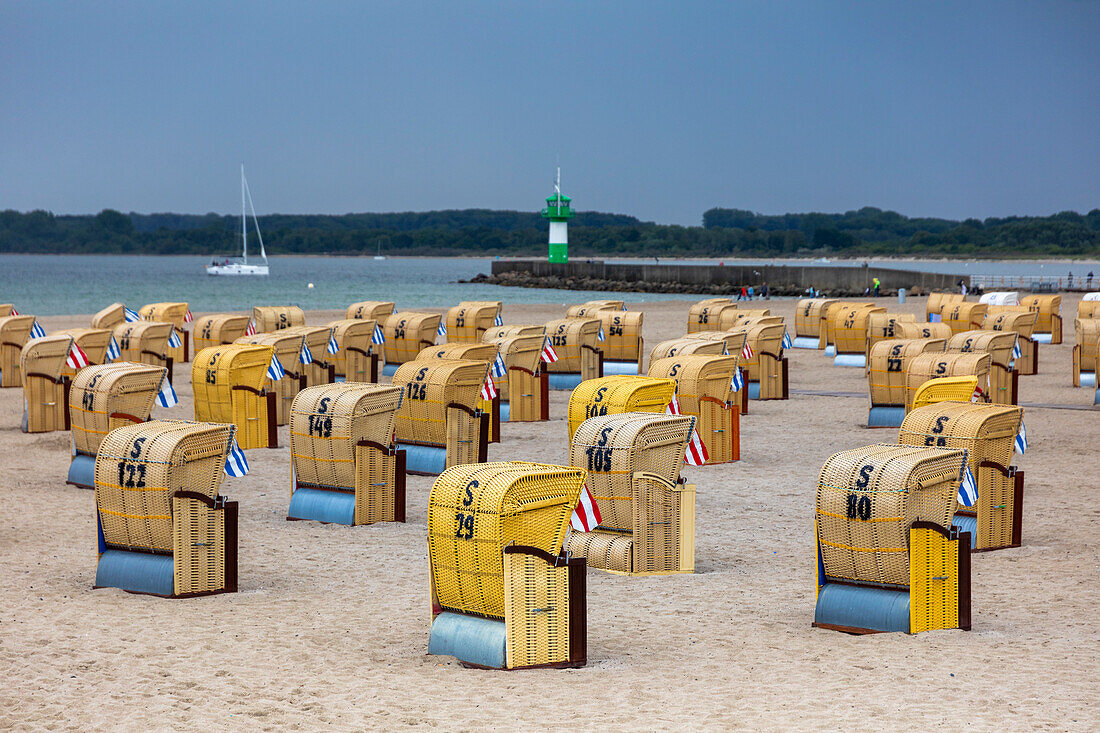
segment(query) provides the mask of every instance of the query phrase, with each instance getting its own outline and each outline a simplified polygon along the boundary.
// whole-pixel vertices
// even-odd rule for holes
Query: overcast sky
[[[563,187],[579,209],[618,212],[664,223],[699,224],[704,210],[718,205],[765,212],[840,211],[871,205],[908,214],[962,218],[1100,208],[1100,2],[889,3],[767,2],[507,2],[217,3],[4,2],[0,5],[0,208],[86,214],[108,208],[142,212],[231,213],[239,209],[238,165],[245,162],[258,213],[322,213],[477,208],[534,210],[550,192],[556,160],[561,160]]]

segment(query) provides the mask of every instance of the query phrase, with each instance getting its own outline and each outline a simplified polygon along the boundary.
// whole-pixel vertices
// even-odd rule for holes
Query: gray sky
[[[665,223],[698,224],[707,207],[726,206],[766,212],[839,211],[871,205],[908,214],[958,218],[1100,208],[1100,2],[889,3],[399,2],[329,3],[57,3],[4,1],[0,6],[0,208],[86,214],[108,207],[125,211],[234,212],[239,208],[238,163],[245,162],[258,213],[331,213],[459,208],[536,209],[550,192],[555,162],[560,156],[564,188],[579,209],[619,212]]]

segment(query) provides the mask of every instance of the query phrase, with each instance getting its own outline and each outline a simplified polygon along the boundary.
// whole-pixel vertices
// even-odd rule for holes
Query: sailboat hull
[[[227,264],[229,265],[207,266],[206,271],[208,275],[223,276],[266,276],[270,273],[267,265]]]

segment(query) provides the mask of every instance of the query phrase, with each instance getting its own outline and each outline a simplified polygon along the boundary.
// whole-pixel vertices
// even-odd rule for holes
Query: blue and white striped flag
[[[598,332],[597,337],[598,341],[606,341],[606,335],[603,327],[601,326]]]
[[[312,354],[307,343],[303,340],[299,358],[300,363],[307,366],[313,362]]]
[[[437,329],[437,336],[443,337],[447,337],[447,328],[445,322],[441,321]]]
[[[725,356],[729,356],[730,354],[728,348],[729,347],[724,344],[723,345],[723,351],[722,355]]]
[[[179,402],[178,398],[171,383],[168,378],[166,373],[162,380],[158,394],[156,399],[157,403],[163,407],[168,408],[172,407]]]
[[[1018,339],[1014,344],[1012,352],[1012,359],[1014,360],[1022,358],[1022,353]]]
[[[491,375],[496,378],[502,378],[506,376],[507,372],[507,368],[505,362],[499,352],[490,368]]]
[[[121,356],[121,352],[118,344],[112,334],[106,351],[105,360],[108,364]]]
[[[1020,427],[1014,443],[1014,448],[1016,453],[1023,455],[1027,449],[1028,443],[1026,431],[1022,418]]]
[[[974,505],[978,499],[978,488],[973,474],[970,468],[968,461],[964,461],[964,469],[962,478],[957,495],[957,500],[959,504],[969,507]]]
[[[224,468],[225,473],[232,477],[243,477],[249,472],[250,468],[246,457],[243,451],[239,447],[234,436],[231,438]]]
[[[128,322],[133,322],[140,321],[141,319],[140,315],[135,311],[128,307],[124,307],[125,321]]]
[[[285,371],[277,356],[273,352],[271,363],[270,363],[266,373],[266,377],[274,381],[279,381],[285,377]]]
[[[372,343],[378,345],[385,344],[385,337],[384,332],[381,326],[376,323],[372,337]]]
[[[326,350],[328,354],[334,355],[338,353],[339,349],[339,345],[336,338],[334,332],[330,337]]]
[[[178,348],[182,346],[181,340],[177,332],[173,329],[168,340],[168,346],[172,348]]]
[[[782,342],[782,348],[787,349],[793,349],[793,343],[788,332],[785,330],[783,335]]]
[[[495,317],[494,322],[494,326],[503,326],[502,316],[498,313]]]
[[[30,333],[30,338],[41,338],[46,335],[44,330],[42,326],[36,321],[33,322],[32,327]]]
[[[731,392],[737,392],[744,388],[744,380],[741,368],[735,369],[731,383]]]

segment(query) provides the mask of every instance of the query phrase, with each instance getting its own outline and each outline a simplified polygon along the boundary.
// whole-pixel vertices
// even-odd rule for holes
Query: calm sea
[[[119,300],[133,306],[162,301],[187,301],[196,312],[245,311],[257,304],[294,304],[306,309],[344,309],[349,303],[362,300],[393,300],[399,309],[448,306],[463,300],[501,300],[517,303],[555,303],[607,297],[635,302],[673,299],[696,300],[699,296],[586,291],[581,295],[566,295],[564,291],[460,284],[455,281],[491,271],[489,258],[389,258],[378,262],[372,258],[281,256],[270,259],[270,277],[210,277],[204,273],[210,258],[199,256],[154,256],[0,255],[0,302],[15,304],[21,312],[42,315],[95,312]],[[1100,273],[1100,262],[1008,262],[890,261],[882,264],[905,269],[974,274],[1036,275],[1064,276],[1069,270],[1082,277],[1090,268]],[[808,264],[804,261],[771,260],[772,264]],[[729,264],[764,261],[724,260]],[[704,261],[661,260],[668,263]]]

